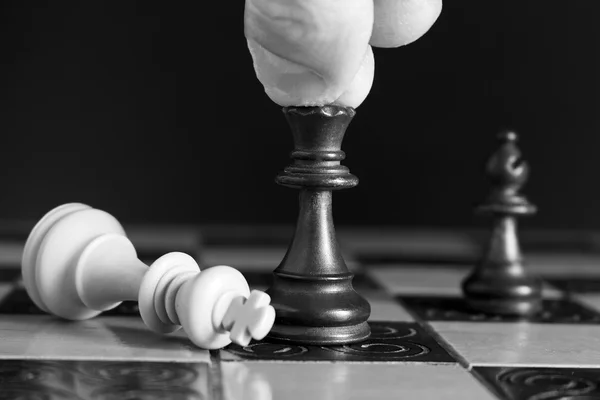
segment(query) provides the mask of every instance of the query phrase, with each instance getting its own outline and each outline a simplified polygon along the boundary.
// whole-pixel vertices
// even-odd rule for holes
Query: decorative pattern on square
[[[381,362],[404,361],[438,363],[456,363],[455,359],[416,323],[384,322],[371,322],[372,335],[368,340],[353,344],[330,346],[301,345],[282,342],[265,340],[251,343],[245,347],[232,344],[222,351],[222,360],[267,360],[290,361],[346,361]]]
[[[580,368],[523,368],[501,367],[475,367],[472,372],[493,389],[501,399],[510,400],[585,400],[600,399],[600,369]]]
[[[571,294],[592,294],[596,293],[600,294],[600,277],[568,277],[560,278],[544,279],[549,283],[560,290],[564,291]]]
[[[205,399],[209,393],[208,365],[201,363],[125,362],[67,361],[5,360],[0,365],[0,377],[1,397],[9,399],[46,399],[53,400],[64,399],[69,400],[93,398],[98,399],[151,399],[160,398]]]
[[[474,310],[469,307],[463,298],[433,297],[417,297],[399,296],[397,298],[409,312],[414,313],[418,319],[429,321],[454,321],[477,322],[514,322],[523,321],[539,323],[584,324],[600,324],[600,314],[580,304],[568,299],[543,299],[543,306],[540,312],[530,317],[506,316],[490,314]]]

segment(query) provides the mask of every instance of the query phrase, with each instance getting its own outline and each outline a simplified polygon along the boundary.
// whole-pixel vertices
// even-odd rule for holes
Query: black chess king
[[[348,269],[342,256],[336,237],[332,214],[332,191],[353,187],[358,184],[358,179],[350,173],[348,168],[339,163],[346,157],[341,146],[347,127],[355,114],[354,108],[335,106],[317,107],[285,107],[283,111],[291,128],[294,142],[293,163],[277,176],[276,182],[281,185],[299,190],[299,214],[295,232],[286,254],[279,266],[273,271],[273,283],[268,291],[277,315],[275,324],[269,335],[270,339],[283,340],[298,343],[328,345],[358,342],[368,338],[370,334],[370,328],[367,322],[370,314],[370,304],[354,290],[352,283],[353,275]]]

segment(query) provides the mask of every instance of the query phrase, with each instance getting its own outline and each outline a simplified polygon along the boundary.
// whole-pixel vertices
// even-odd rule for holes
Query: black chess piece
[[[491,185],[491,193],[483,204],[478,207],[478,211],[493,216],[493,226],[488,246],[481,260],[470,275],[463,281],[462,288],[467,303],[472,309],[487,313],[511,316],[529,316],[539,311],[542,305],[541,280],[526,273],[517,233],[517,217],[534,214],[537,208],[518,192],[528,179],[529,168],[526,162],[522,159],[520,150],[517,146],[517,135],[513,132],[505,132],[499,135],[500,147],[488,161],[487,172]]]
[[[293,239],[283,260],[273,273],[273,283],[267,292],[271,297],[277,316],[269,337],[273,339],[309,344],[340,344],[362,341],[370,336],[370,328],[367,321],[370,314],[370,304],[355,291],[352,284],[353,274],[348,270],[339,248],[335,233],[332,215],[332,191],[357,186],[358,180],[340,161],[346,158],[341,146],[347,126],[355,114],[354,108],[335,106],[317,107],[285,107],[283,111],[292,130],[294,142],[293,163],[277,176],[276,183],[299,190],[299,214]]]

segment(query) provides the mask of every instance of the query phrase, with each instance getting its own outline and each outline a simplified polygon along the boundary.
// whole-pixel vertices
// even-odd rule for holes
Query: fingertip
[[[353,81],[346,91],[333,103],[333,104],[356,108],[360,106],[369,94],[373,83],[375,66],[374,55],[371,46],[367,46],[367,50],[364,57],[359,70],[355,76]]]
[[[370,40],[370,44],[375,47],[387,48],[398,47],[414,42],[425,34],[433,25],[441,13],[442,9],[442,0],[374,0],[374,22],[372,35]]]

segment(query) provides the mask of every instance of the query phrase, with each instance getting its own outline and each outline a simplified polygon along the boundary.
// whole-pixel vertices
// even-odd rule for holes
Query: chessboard
[[[544,400],[553,399],[600,399],[600,236],[592,232],[526,231],[519,234],[528,270],[544,279],[543,310],[528,320],[470,312],[462,300],[460,282],[476,264],[486,240],[486,232],[462,230],[338,227],[338,239],[348,267],[355,273],[354,286],[370,302],[372,335],[366,342],[334,346],[297,345],[264,340],[241,347],[233,344],[221,350],[207,351],[194,347],[181,331],[165,337],[151,332],[142,324],[136,304],[128,301],[92,320],[68,322],[41,312],[28,297],[21,281],[20,262],[23,245],[34,223],[10,223],[1,224],[0,242],[0,399],[226,399],[230,400],[321,399],[512,399]],[[182,251],[192,255],[203,268],[225,264],[241,270],[252,288],[267,289],[273,269],[281,262],[293,233],[293,226],[145,226],[124,224],[141,260],[150,263],[167,252]]]

